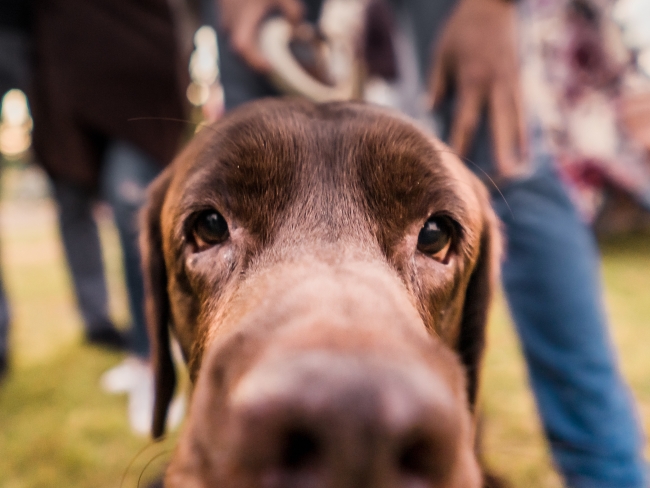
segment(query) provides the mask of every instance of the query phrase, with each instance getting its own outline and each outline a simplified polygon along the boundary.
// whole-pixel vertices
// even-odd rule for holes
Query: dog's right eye
[[[418,250],[430,256],[434,259],[441,262],[446,262],[451,248],[454,234],[454,225],[450,218],[443,215],[434,215],[429,218],[419,232],[417,246]]]
[[[226,220],[220,213],[215,210],[205,210],[197,215],[192,228],[192,235],[198,250],[203,250],[214,245],[224,242],[229,236],[228,226]]]

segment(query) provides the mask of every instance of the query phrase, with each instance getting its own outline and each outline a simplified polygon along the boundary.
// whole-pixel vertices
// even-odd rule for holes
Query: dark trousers
[[[101,176],[101,197],[111,205],[120,240],[126,284],[132,323],[130,342],[131,352],[146,359],[149,354],[149,344],[144,315],[144,290],[138,242],[138,213],[145,200],[146,187],[160,171],[160,166],[140,150],[125,142],[113,141],[108,146],[104,158]],[[71,272],[77,301],[87,333],[109,325],[108,300],[98,229],[92,211],[95,199],[88,191],[61,181],[54,181],[54,194],[59,210],[59,223],[66,256]]]

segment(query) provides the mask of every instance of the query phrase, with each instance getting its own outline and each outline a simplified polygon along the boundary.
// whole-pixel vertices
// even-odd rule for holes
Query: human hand
[[[457,100],[450,136],[450,145],[461,157],[466,154],[473,139],[483,108],[487,106],[497,173],[503,177],[512,177],[522,172],[526,158],[527,140],[519,74],[520,66],[517,46],[516,7],[505,0],[462,0],[448,21],[434,54],[435,61],[429,77],[429,93],[433,106],[442,99],[452,84],[455,88]]]
[[[221,24],[229,37],[231,46],[253,69],[265,73],[270,71],[271,67],[260,51],[258,45],[258,36],[260,24],[270,14],[276,11],[283,15],[290,22],[296,26],[302,19],[304,14],[304,9],[300,0],[216,0],[220,15]]]

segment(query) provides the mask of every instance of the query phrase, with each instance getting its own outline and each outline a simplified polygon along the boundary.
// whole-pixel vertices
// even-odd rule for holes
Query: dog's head
[[[318,106],[302,101],[265,100],[247,105],[202,131],[153,185],[144,221],[143,257],[148,299],[147,308],[156,374],[155,436],[161,435],[175,380],[169,348],[169,328],[178,340],[189,367],[193,391],[189,418],[166,478],[170,487],[303,487],[401,486],[478,487],[481,478],[474,454],[473,408],[494,264],[495,221],[484,187],[444,145],[392,112],[357,104],[339,103]]]

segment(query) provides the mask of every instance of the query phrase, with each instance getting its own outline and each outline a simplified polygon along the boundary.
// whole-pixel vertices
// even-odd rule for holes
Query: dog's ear
[[[145,292],[145,308],[148,332],[151,345],[151,358],[154,370],[155,386],[155,400],[152,427],[152,435],[155,439],[161,437],[164,433],[167,411],[175,390],[176,378],[170,347],[169,323],[170,317],[169,297],[167,291],[167,276],[162,246],[161,219],[161,211],[171,179],[171,169],[168,168],[153,182],[148,191],[148,201],[141,215],[141,227],[140,242]]]
[[[464,302],[457,351],[466,370],[468,400],[473,411],[476,403],[478,392],[480,367],[486,340],[486,329],[493,290],[498,279],[501,251],[501,235],[499,222],[487,201],[484,205],[486,209],[480,241],[480,253],[468,284]]]

